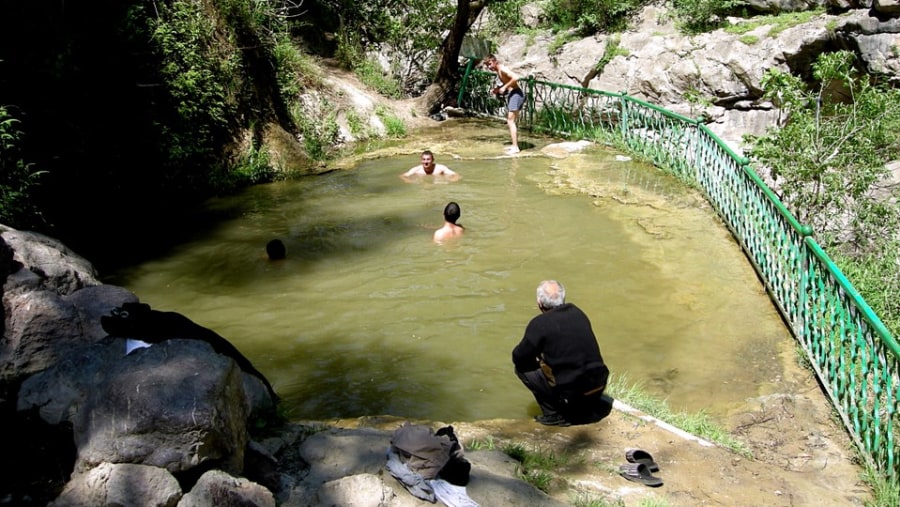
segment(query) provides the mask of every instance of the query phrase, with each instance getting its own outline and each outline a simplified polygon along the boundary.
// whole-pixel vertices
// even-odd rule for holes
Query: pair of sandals
[[[629,449],[626,453],[626,460],[630,463],[619,466],[619,474],[627,480],[635,482],[651,487],[658,487],[663,485],[662,479],[653,475],[652,472],[659,472],[659,466],[648,452],[638,449]]]

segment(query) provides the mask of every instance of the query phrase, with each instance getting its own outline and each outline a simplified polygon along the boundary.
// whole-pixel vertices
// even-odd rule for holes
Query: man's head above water
[[[435,168],[434,156],[432,152],[427,150],[421,154],[420,159],[423,168],[426,174],[431,174],[434,172]]]

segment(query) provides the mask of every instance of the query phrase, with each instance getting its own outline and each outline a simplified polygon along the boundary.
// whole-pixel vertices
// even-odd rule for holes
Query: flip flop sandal
[[[627,480],[639,483],[651,487],[658,487],[663,485],[662,479],[652,475],[647,466],[641,463],[628,463],[630,464],[620,465],[619,474]]]
[[[646,465],[650,472],[655,472],[659,471],[659,466],[654,460],[651,454],[643,450],[637,449],[629,449],[626,453],[626,460],[631,463],[638,463]]]

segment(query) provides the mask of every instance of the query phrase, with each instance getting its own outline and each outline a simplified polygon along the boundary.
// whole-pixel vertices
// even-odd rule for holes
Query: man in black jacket
[[[517,376],[532,392],[543,414],[534,418],[540,424],[564,426],[594,422],[609,414],[611,407],[611,398],[603,396],[609,373],[602,357],[588,317],[575,305],[565,302],[565,288],[556,280],[544,280],[537,287],[537,301],[541,314],[531,320],[520,343],[513,349],[512,357]]]

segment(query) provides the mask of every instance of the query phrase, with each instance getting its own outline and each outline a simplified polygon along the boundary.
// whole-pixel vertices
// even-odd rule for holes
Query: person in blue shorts
[[[506,66],[500,63],[495,55],[489,55],[483,60],[484,66],[491,71],[496,73],[499,79],[502,84],[492,89],[493,94],[499,96],[505,96],[507,105],[507,124],[509,129],[511,140],[511,146],[505,149],[507,154],[515,154],[520,151],[518,143],[517,130],[517,122],[520,112],[524,106],[525,102],[525,94],[518,84],[519,77]]]

